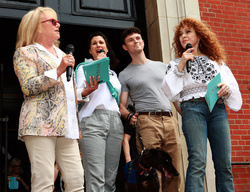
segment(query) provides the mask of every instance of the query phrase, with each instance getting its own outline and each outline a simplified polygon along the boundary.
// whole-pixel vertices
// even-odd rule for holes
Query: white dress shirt
[[[64,86],[66,94],[67,105],[68,113],[68,128],[67,133],[65,136],[65,138],[74,139],[78,139],[79,137],[79,131],[77,115],[76,110],[77,112],[76,105],[75,96],[73,80],[72,79],[68,82],[66,78],[66,73],[64,72],[59,78],[57,75],[57,69],[54,69],[47,71],[43,74],[46,76],[53,79],[58,81],[58,82],[62,79]],[[41,45],[37,43],[33,46],[35,46],[39,49],[44,51],[48,53],[58,66],[60,65],[63,56],[63,52],[58,48],[54,46],[54,48],[56,51],[58,57],[57,57],[52,54],[45,48]]]
[[[115,98],[113,98],[108,87],[106,83],[102,83],[101,85],[100,83],[98,89],[91,93],[89,96],[88,102],[84,103],[83,107],[80,109],[79,113],[79,117],[80,121],[83,117],[86,117],[91,116],[94,110],[97,109],[105,109],[118,112],[120,114],[119,110],[119,106],[118,106]],[[85,79],[84,70],[83,72],[83,67],[80,66],[77,71],[77,89],[79,90],[85,87],[86,86],[84,81]],[[110,81],[115,88],[118,89],[119,95],[121,92],[121,85],[119,81],[115,72],[111,70],[109,70],[110,76]]]

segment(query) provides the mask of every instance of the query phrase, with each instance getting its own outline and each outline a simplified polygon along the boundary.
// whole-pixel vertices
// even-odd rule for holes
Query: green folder
[[[219,98],[217,93],[220,89],[220,87],[218,87],[218,85],[221,81],[221,77],[219,72],[207,85],[207,91],[205,97],[207,104],[209,108],[209,109],[211,113],[218,99]]]
[[[84,62],[79,64],[79,65],[83,64],[83,69],[86,80],[90,85],[89,76],[93,77],[94,76],[97,81],[97,76],[100,76],[100,79],[99,84],[104,83],[109,81],[109,64],[110,60],[109,57],[105,57],[103,58],[98,60],[92,61],[94,62],[86,63]]]

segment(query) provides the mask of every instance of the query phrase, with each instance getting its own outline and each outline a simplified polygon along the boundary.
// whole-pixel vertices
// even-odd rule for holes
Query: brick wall
[[[199,4],[201,16],[201,20],[208,24],[216,34],[223,45],[227,53],[227,63],[233,73],[239,84],[240,90],[242,94],[243,102],[243,106],[239,112],[235,112],[227,108],[231,132],[232,152],[232,162],[250,162],[250,0],[199,0]],[[235,187],[235,191],[240,192],[250,191],[250,165],[233,165],[233,171]]]

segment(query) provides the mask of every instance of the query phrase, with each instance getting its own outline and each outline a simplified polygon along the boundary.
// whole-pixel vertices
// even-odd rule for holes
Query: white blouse
[[[231,71],[225,63],[221,65],[205,56],[196,56],[191,63],[191,70],[188,74],[186,68],[181,72],[179,72],[177,67],[181,59],[180,58],[175,60],[170,61],[166,74],[164,77],[161,87],[165,94],[171,102],[179,101],[180,102],[195,98],[205,97],[207,89],[207,85],[219,72],[221,75],[221,82],[225,83],[229,88],[231,92],[229,96],[225,101],[229,108],[235,111],[241,110],[242,103],[242,99],[238,84],[234,76]]]
[[[80,122],[82,118],[86,117],[91,116],[95,109],[105,109],[118,112],[120,114],[118,105],[115,98],[113,98],[108,87],[106,83],[101,83],[103,84],[99,84],[98,89],[92,92],[89,96],[89,98],[85,104],[80,108],[79,115]],[[80,66],[77,70],[77,89],[79,90],[85,87],[86,86],[84,80],[86,80],[84,74],[83,67]],[[121,90],[121,85],[119,81],[115,72],[111,70],[109,70],[109,76],[111,84],[118,90],[120,96]],[[88,63],[91,60],[87,60]]]
[[[44,75],[55,80],[60,81],[60,79],[61,78],[63,82],[65,90],[66,95],[68,114],[68,128],[67,133],[65,136],[65,138],[72,139],[78,139],[79,137],[79,131],[77,115],[76,103],[75,96],[73,80],[73,77],[69,83],[66,79],[66,73],[64,72],[59,78],[57,75],[57,69],[51,69],[53,70],[45,71]],[[53,60],[54,60],[58,67],[60,64],[63,56],[63,52],[58,48],[54,46],[55,51],[56,50],[58,58],[52,54],[45,48],[41,45],[37,43],[36,44],[32,46],[36,46],[39,49],[44,51],[48,53]]]

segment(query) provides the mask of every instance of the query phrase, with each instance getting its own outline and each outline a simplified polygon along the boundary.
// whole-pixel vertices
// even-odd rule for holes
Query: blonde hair
[[[200,51],[207,56],[212,60],[216,61],[220,64],[222,64],[222,61],[226,62],[226,55],[224,49],[220,43],[216,36],[202,21],[192,18],[184,18],[175,28],[174,38],[173,41],[172,45],[175,53],[175,58],[180,58],[185,50],[182,46],[179,39],[179,35],[180,29],[186,26],[194,29],[198,37],[200,37],[200,41],[199,46]]]
[[[55,11],[51,8],[47,7],[38,7],[30,11],[26,14],[23,17],[19,26],[17,36],[16,49],[25,46],[35,43],[39,36],[39,31],[41,23],[40,20],[40,16],[43,14],[51,14],[55,16],[57,20],[57,15]]]
[[[60,40],[56,40],[54,43],[55,46],[59,48],[60,46]]]

